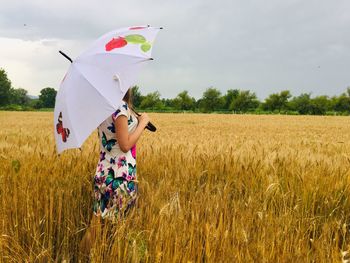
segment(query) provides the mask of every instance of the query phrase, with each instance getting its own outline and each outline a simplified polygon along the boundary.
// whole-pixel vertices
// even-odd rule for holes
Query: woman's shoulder
[[[129,106],[127,102],[126,101],[122,101],[122,102],[119,107],[120,108],[124,108],[122,109],[128,110],[129,108]]]
[[[123,115],[127,117],[129,116],[129,107],[127,102],[123,101],[122,102],[120,105],[115,111],[112,115],[113,120],[115,120],[118,116]]]

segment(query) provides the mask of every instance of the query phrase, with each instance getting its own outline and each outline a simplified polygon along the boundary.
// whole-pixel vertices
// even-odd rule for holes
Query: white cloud
[[[144,93],[158,89],[164,97],[173,97],[184,89],[189,90],[190,94],[198,98],[208,86],[213,86],[225,91],[230,88],[250,89],[256,92],[260,98],[283,89],[290,89],[295,96],[302,92],[309,92],[332,95],[341,93],[350,83],[347,70],[350,66],[350,38],[347,27],[350,23],[350,2],[343,0],[334,1],[318,0],[288,0],[284,1],[274,0],[261,1],[257,0],[244,1],[234,0],[208,1],[210,0],[178,1],[119,1],[111,0],[91,1],[71,1],[15,0],[3,4],[0,19],[0,66],[7,71],[14,85],[28,89],[30,94],[38,94],[41,89],[47,86],[57,87],[68,66],[67,61],[57,53],[60,48],[75,58],[93,39],[116,27],[144,24],[164,26],[164,30],[160,33],[154,48],[155,61],[145,69],[140,79],[140,85]]]
[[[13,86],[27,89],[29,93],[37,95],[42,88],[49,86],[57,88],[60,81],[64,73],[64,68],[67,67],[67,62],[58,52],[59,47],[68,46],[73,49],[77,50],[78,43],[72,41],[55,39],[29,40],[24,40],[12,38],[0,38],[1,47],[0,50],[0,66],[6,70]]]

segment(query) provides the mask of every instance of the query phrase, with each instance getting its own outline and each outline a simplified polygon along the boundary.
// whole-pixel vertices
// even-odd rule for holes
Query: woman
[[[108,219],[115,221],[124,217],[135,204],[138,192],[136,172],[136,143],[150,120],[145,112],[138,117],[132,109],[131,97],[132,97],[130,88],[123,98],[123,102],[117,110],[103,122],[98,126],[98,133],[100,141],[100,155],[94,178],[94,187],[93,216],[90,227],[81,242],[80,248],[88,253],[95,239],[97,229],[100,228],[101,219]]]

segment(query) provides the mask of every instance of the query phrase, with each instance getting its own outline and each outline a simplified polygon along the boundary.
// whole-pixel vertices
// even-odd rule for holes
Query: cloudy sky
[[[57,88],[69,65],[68,61],[58,54],[58,50],[63,50],[73,58],[77,56],[96,38],[113,29],[126,26],[150,24],[165,27],[159,34],[153,49],[154,61],[145,67],[139,79],[139,85],[143,94],[157,90],[166,98],[174,97],[183,90],[188,90],[190,94],[196,98],[201,97],[206,88],[213,86],[225,93],[227,89],[248,89],[254,91],[261,100],[273,92],[289,89],[294,96],[304,92],[311,92],[313,96],[324,94],[332,96],[343,92],[350,83],[350,0],[217,0],[196,0],[186,1],[150,0],[117,1],[119,0],[82,1],[62,0],[58,1],[36,0],[1,0],[0,23],[0,66],[6,70],[14,86],[27,89],[31,95],[38,95],[41,89],[48,86]]]

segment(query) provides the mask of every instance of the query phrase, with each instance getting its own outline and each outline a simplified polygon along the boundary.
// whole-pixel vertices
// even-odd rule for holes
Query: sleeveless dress
[[[135,114],[131,111],[126,102],[123,102],[121,106],[110,116],[98,126],[98,132],[100,143],[100,155],[94,178],[94,185],[93,210],[94,214],[103,218],[108,218],[113,220],[123,218],[131,208],[135,205],[138,193],[136,171],[136,144],[126,153],[121,150],[116,139],[116,128],[114,124],[115,119],[122,115],[126,116],[128,120],[128,129],[129,133],[133,132],[136,128],[138,124],[138,120]]]

